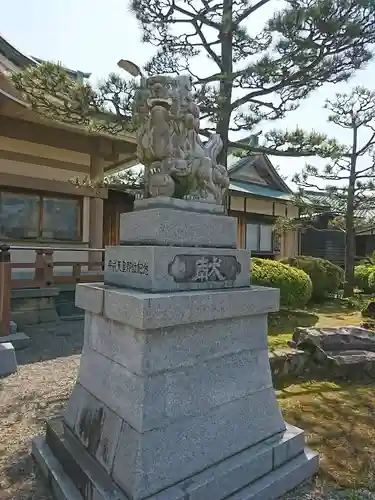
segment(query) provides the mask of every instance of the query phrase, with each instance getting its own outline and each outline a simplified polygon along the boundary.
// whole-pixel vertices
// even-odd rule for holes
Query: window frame
[[[245,220],[245,236],[244,247],[248,250],[255,254],[259,254],[268,255],[276,253],[274,248],[275,238],[275,234],[271,224],[263,221],[255,221]],[[268,250],[260,250],[261,230],[261,226],[267,226],[271,227],[271,248]],[[257,226],[257,249],[249,249],[247,246],[247,225]]]
[[[23,189],[8,187],[0,187],[0,198],[2,193],[7,193],[22,196],[37,196],[39,199],[39,235],[35,237],[16,238],[9,236],[2,236],[0,232],[0,238],[5,241],[24,241],[31,242],[33,241],[51,243],[55,242],[66,243],[81,243],[83,240],[83,197],[79,196],[72,196],[46,191],[27,190]],[[43,232],[44,202],[44,198],[69,200],[78,202],[77,227],[77,239],[63,239],[47,238],[42,236]],[[0,201],[0,211],[1,209],[1,199]]]

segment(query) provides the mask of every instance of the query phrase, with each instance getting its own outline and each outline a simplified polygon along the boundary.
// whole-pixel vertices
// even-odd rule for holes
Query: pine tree
[[[324,190],[328,195],[328,199],[341,217],[338,217],[338,222],[345,231],[346,237],[346,255],[345,269],[346,273],[345,296],[352,296],[354,287],[355,241],[356,226],[366,220],[366,212],[375,208],[375,93],[362,87],[356,87],[350,94],[345,93],[337,94],[335,100],[327,101],[326,107],[329,111],[329,121],[349,132],[351,137],[350,141],[344,148],[340,157],[334,158],[322,170],[312,165],[307,165],[301,174],[297,174],[293,180],[303,189]],[[325,182],[328,186],[322,186]]]
[[[375,40],[375,9],[373,0],[290,0],[282,1],[259,0],[132,0],[132,8],[142,27],[144,42],[156,46],[156,53],[145,67],[146,74],[190,72],[192,76],[204,123],[209,125],[201,133],[207,136],[213,129],[222,135],[224,146],[220,159],[225,165],[231,130],[254,132],[261,122],[283,118],[314,90],[326,83],[336,83],[344,81],[371,59],[371,47]],[[95,130],[107,130],[111,133],[122,133],[131,127],[131,103],[136,85],[113,74],[95,90],[89,85],[70,81],[60,67],[49,64],[29,69],[13,78],[17,87],[37,111],[52,118],[79,123]],[[339,149],[336,141],[329,141],[324,134],[274,131],[264,134],[261,141],[251,147],[251,151],[283,156],[330,156]],[[191,62],[197,55],[206,56],[217,68],[211,74],[192,75]],[[256,16],[272,4],[276,8],[274,15],[259,30]],[[242,147],[250,148],[245,142]]]

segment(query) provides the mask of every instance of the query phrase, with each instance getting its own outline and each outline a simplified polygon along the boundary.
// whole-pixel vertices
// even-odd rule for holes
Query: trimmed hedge
[[[370,277],[375,271],[375,265],[361,264],[357,266],[356,265],[354,274],[355,278],[355,283],[357,287],[361,290],[366,293],[371,293],[369,292],[375,291],[375,278],[370,281]]]
[[[375,299],[370,299],[362,309],[361,312],[362,317],[367,318],[371,318],[373,321],[375,318]]]
[[[375,290],[375,270],[371,272],[368,278],[368,289],[370,292],[374,292]]]
[[[307,304],[311,297],[312,291],[312,282],[308,275],[303,271],[280,262],[266,259],[252,258],[252,283],[258,285],[271,287],[280,289],[280,303],[282,307],[289,308],[298,308],[303,307]]]
[[[344,281],[344,271],[339,267],[327,260],[309,256],[298,256],[300,257],[282,259],[283,263],[288,264],[304,271],[308,274],[312,282],[313,289],[312,294],[312,298],[317,301],[322,301],[328,297],[336,294],[342,286]]]

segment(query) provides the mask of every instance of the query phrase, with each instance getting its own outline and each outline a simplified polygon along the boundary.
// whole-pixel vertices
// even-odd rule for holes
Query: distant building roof
[[[317,212],[330,212],[335,215],[344,215],[346,211],[346,200],[338,198],[325,191],[304,191],[302,197],[302,201],[309,205],[311,207],[315,207]],[[355,211],[355,217],[359,219],[375,219],[375,210],[371,209],[369,210],[361,209]]]
[[[8,42],[4,37],[0,36],[0,53],[15,66],[18,68],[23,69],[28,66],[33,65],[38,65],[44,62],[46,62],[41,59],[26,55],[21,52]],[[83,79],[91,77],[91,73],[87,73],[82,71],[77,70],[73,70],[62,66],[65,71],[74,79]]]

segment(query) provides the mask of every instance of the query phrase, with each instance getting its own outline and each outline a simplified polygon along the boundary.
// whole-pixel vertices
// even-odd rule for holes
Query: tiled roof
[[[303,194],[302,199],[305,203],[311,206],[316,207],[317,212],[329,211],[335,214],[340,215],[344,215],[346,211],[346,200],[333,196],[326,192],[305,191]],[[375,210],[368,210],[362,209],[355,211],[355,217],[359,218],[368,219],[375,219]]]
[[[37,65],[46,61],[40,59],[25,55],[8,42],[4,37],[0,36],[0,52],[3,56],[17,67],[22,69],[28,66],[33,65]],[[86,73],[81,71],[76,71],[68,68],[62,67],[72,78],[90,78],[90,73]]]
[[[240,193],[243,195],[249,195],[262,197],[282,200],[289,201],[293,201],[293,195],[283,192],[271,189],[267,187],[243,182],[235,181],[231,181],[229,188],[230,192]]]
[[[346,200],[333,197],[327,192],[315,192],[307,191],[303,193],[302,200],[305,204],[310,205],[310,211],[314,209],[316,214],[328,212],[335,216],[344,216],[346,212]],[[354,211],[354,216],[357,224],[363,225],[360,231],[357,227],[357,235],[361,232],[365,232],[374,227],[373,222],[375,219],[375,210],[371,209],[369,210],[362,209]]]

